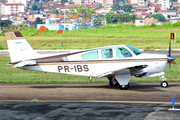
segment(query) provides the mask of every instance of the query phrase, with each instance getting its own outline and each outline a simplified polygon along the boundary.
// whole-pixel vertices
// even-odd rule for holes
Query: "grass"
[[[135,47],[145,49],[145,50],[162,49],[168,48],[169,42],[170,32],[176,32],[177,34],[177,43],[172,43],[172,48],[180,48],[180,28],[179,30],[180,23],[173,24],[167,23],[160,26],[145,26],[137,27],[130,25],[122,25],[120,24],[115,26],[111,26],[109,25],[104,27],[93,29],[86,29],[70,31],[66,31],[65,30],[63,34],[56,34],[57,31],[46,31],[37,35],[37,30],[35,29],[26,30],[20,31],[22,34],[27,40],[33,48],[34,49],[87,49],[97,47],[113,45],[122,44],[126,44],[131,45]],[[6,49],[7,49],[6,38],[3,36],[1,36],[0,39],[1,48]],[[61,47],[61,43],[63,43],[63,47]]]
[[[23,70],[15,68],[6,65],[10,62],[10,58],[8,57],[0,57],[0,83],[89,83],[108,82],[107,78],[103,77],[105,78],[95,79],[94,77],[92,81],[88,81],[88,77],[71,75],[67,75],[50,73],[46,73],[37,71]],[[167,81],[180,81],[180,58],[176,58],[175,63],[176,61],[176,64],[172,64],[172,70],[170,73],[169,69],[168,65],[167,68],[165,72],[165,76],[167,79]],[[158,78],[160,77],[144,78],[143,79],[139,78],[131,77],[130,82],[159,82],[162,81]]]

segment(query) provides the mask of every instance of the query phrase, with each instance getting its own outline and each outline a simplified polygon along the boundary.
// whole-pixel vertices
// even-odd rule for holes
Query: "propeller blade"
[[[169,62],[169,63],[170,73],[171,71],[171,62]]]
[[[170,39],[169,48],[169,56],[171,56],[171,41]]]

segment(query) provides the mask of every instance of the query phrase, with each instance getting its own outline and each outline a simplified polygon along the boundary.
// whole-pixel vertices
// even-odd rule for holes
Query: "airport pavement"
[[[158,82],[140,83],[134,83],[130,82],[130,86],[128,90],[121,90],[117,87],[118,88],[114,88],[110,87],[108,83],[81,83],[69,84],[71,83],[64,84],[66,83],[60,84],[0,84],[0,101],[24,101],[28,102],[34,99],[38,99],[43,101],[44,102],[67,102],[65,101],[74,102],[78,102],[76,101],[83,102],[90,102],[94,101],[98,102],[111,101],[118,102],[122,101],[123,102],[128,101],[132,103],[144,103],[142,102],[149,103],[153,102],[151,103],[157,102],[155,103],[167,102],[171,103],[172,98],[176,98],[176,102],[180,102],[180,83],[178,82],[169,82],[169,86],[168,88],[164,88],[160,87],[160,83]]]
[[[180,111],[169,111],[168,109],[173,107],[171,101],[173,96],[176,102],[175,107],[180,109],[180,83],[176,82],[169,82],[169,88],[161,88],[159,83],[130,83],[130,87],[129,90],[121,90],[117,88],[112,88],[106,83],[94,83],[72,84],[0,84],[0,120],[93,120],[91,119],[98,120],[179,120],[180,116]],[[37,102],[32,102],[32,100]]]
[[[170,111],[167,109],[171,108],[171,105],[163,104],[142,104],[122,103],[88,103],[78,102],[74,103],[70,102],[52,102],[54,103],[47,102],[43,103],[39,102],[38,103],[26,102],[0,102],[0,119],[3,120],[179,120],[180,118],[180,111]]]

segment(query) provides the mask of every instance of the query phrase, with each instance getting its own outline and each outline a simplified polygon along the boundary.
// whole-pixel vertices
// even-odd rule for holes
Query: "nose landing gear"
[[[168,87],[168,82],[164,80],[166,80],[167,79],[163,76],[162,75],[160,79],[162,79],[161,86],[161,87],[165,88]]]

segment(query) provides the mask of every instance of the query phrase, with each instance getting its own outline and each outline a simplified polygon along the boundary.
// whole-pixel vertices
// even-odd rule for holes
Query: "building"
[[[6,3],[8,4],[1,5],[1,14],[3,15],[7,15],[18,14],[20,12],[24,12],[24,4],[16,3],[12,4],[14,3]]]
[[[26,8],[27,4],[27,0],[8,0],[8,3],[17,4],[23,4]]]
[[[106,4],[107,5],[113,5],[113,2],[116,0],[97,0],[94,2],[99,3],[100,3],[104,5]]]
[[[162,0],[161,4],[161,8],[162,10],[166,10],[170,8],[170,4],[169,0]]]

